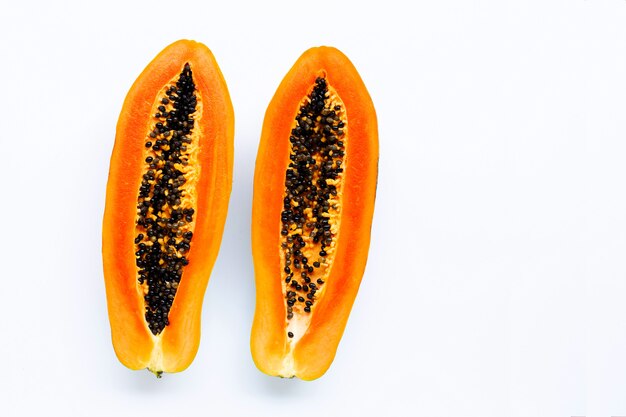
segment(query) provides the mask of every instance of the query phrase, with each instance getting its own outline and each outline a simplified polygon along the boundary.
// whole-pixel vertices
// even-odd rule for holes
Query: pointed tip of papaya
[[[161,379],[164,372],[165,371],[159,370],[154,370],[149,368],[145,368],[149,371],[153,374],[154,374],[157,379]]]
[[[196,50],[197,49],[210,50],[206,45],[198,41],[190,39],[180,39],[173,42],[167,46],[164,50],[171,49]]]
[[[170,44],[170,46],[175,45],[187,45],[191,46],[198,45],[203,45],[202,43],[191,39],[186,39],[182,38],[184,39],[180,39]]]
[[[306,50],[302,55],[323,54],[335,54],[346,55],[337,48],[333,46],[327,45],[322,45],[318,46],[312,47]]]

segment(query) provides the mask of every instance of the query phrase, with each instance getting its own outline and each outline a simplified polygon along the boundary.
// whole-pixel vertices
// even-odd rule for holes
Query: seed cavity
[[[157,109],[145,138],[145,168],[138,194],[135,243],[136,264],[138,268],[138,283],[144,292],[145,319],[151,332],[157,336],[169,323],[169,313],[182,278],[185,266],[189,264],[187,255],[191,248],[194,222],[194,197],[191,192],[195,174],[193,170],[184,168],[195,156],[183,144],[192,142],[196,120],[195,116],[199,98],[196,90],[190,65],[186,63],[179,76],[163,89],[158,99]]]
[[[285,173],[285,186],[280,231],[283,268],[282,279],[287,309],[287,319],[291,320],[296,315],[309,315],[319,297],[333,261],[341,207],[341,187],[343,180],[345,148],[347,140],[347,117],[342,102],[324,77],[318,77],[310,93],[301,103],[291,131],[289,164]],[[287,336],[293,337],[291,330]]]

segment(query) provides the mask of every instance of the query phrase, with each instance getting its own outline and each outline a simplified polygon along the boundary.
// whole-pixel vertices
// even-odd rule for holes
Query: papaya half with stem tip
[[[363,275],[368,254],[377,180],[378,150],[377,118],[371,98],[355,67],[343,53],[332,47],[311,48],[302,55],[281,82],[266,111],[255,168],[252,222],[252,243],[256,288],[256,306],[251,336],[251,349],[254,362],[261,371],[270,375],[313,380],[324,374],[333,360],[345,327]]]
[[[181,39],[165,48],[144,70],[132,86],[124,102],[118,121],[107,186],[103,230],[103,260],[107,302],[114,350],[120,361],[130,369],[147,368],[158,376],[165,372],[179,372],[190,365],[199,347],[201,309],[205,291],[220,246],[232,183],[234,116],[227,86],[213,54],[204,44]]]

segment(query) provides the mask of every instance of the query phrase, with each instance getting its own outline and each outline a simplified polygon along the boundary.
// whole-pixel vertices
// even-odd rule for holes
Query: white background
[[[25,2],[0,2],[0,370],[0,416],[311,416],[549,417],[626,415],[626,1],[616,0],[299,2],[172,1],[126,2]],[[200,350],[189,370],[157,380],[150,373],[129,371],[116,360],[110,340],[101,263],[101,226],[109,159],[120,109],[127,90],[146,64],[165,46],[181,37],[202,41],[212,49],[228,82],[236,114],[236,148],[233,192],[222,246],[205,299]],[[254,306],[254,286],[249,235],[254,161],[265,108],[283,76],[305,49],[322,43],[343,49],[359,70],[377,107],[380,130],[380,169],[370,257],[364,279],[336,358],[328,374],[314,382],[275,379],[257,372],[249,352],[249,336]]]

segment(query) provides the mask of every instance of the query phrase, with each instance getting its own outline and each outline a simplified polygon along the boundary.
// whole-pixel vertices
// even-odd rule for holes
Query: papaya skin
[[[258,369],[268,375],[313,380],[323,375],[331,365],[344,330],[364,272],[369,248],[377,180],[378,152],[378,133],[376,113],[370,96],[358,72],[346,56],[335,48],[322,46],[307,50],[297,61],[281,82],[266,111],[255,168],[252,219],[252,249],[254,262],[256,291],[256,304],[250,344],[253,359]],[[349,136],[345,159],[345,176],[341,194],[342,206],[335,256],[325,286],[325,292],[316,303],[310,315],[310,321],[305,333],[294,343],[287,334],[286,306],[281,277],[283,267],[279,257],[282,202],[285,185],[285,171],[289,163],[290,133],[302,99],[309,93],[318,76],[324,77],[343,102],[348,120]]]
[[[117,123],[115,143],[111,158],[103,224],[102,251],[108,313],[114,350],[121,363],[133,370],[147,368],[158,376],[165,372],[178,372],[188,368],[196,355],[200,339],[200,323],[202,304],[209,277],[218,253],[226,217],[231,189],[233,162],[234,114],[226,83],[211,51],[203,44],[188,40],[180,40],[168,46],[153,59],[133,84],[125,100]],[[195,226],[191,247],[187,255],[189,263],[185,268],[168,317],[170,324],[156,336],[149,330],[144,315],[143,293],[138,284],[138,270],[135,262],[134,247],[138,192],[145,167],[144,156],[145,142],[153,106],[160,90],[178,74],[187,62],[191,67],[197,91],[202,99],[201,116],[196,127],[201,134],[199,138],[198,164],[200,168],[196,186]]]

